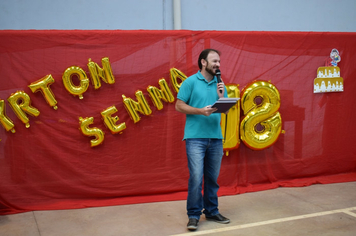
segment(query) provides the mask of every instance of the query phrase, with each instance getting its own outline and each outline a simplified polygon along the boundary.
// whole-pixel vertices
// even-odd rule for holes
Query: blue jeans
[[[217,180],[219,175],[222,157],[223,155],[223,145],[221,139],[214,139],[201,138],[197,139],[186,139],[186,150],[188,161],[188,166],[190,174],[188,185],[187,212],[189,218],[195,218],[199,220],[203,209],[206,216],[212,216],[219,214],[218,205],[218,198],[217,194],[219,187]],[[204,196],[202,193],[203,175],[204,177]]]

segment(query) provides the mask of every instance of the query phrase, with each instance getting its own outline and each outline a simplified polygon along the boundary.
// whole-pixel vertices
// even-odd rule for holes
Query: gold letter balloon
[[[114,106],[112,106],[101,112],[101,115],[105,125],[110,130],[112,134],[116,134],[121,132],[126,129],[126,125],[125,122],[122,123],[118,125],[116,125],[116,123],[119,119],[118,115],[113,117],[112,115],[118,111],[116,107]]]
[[[6,108],[4,100],[0,99],[0,122],[2,125],[6,130],[6,131],[10,131],[10,129],[12,133],[15,133],[14,125],[12,121],[8,116],[7,118],[6,112]]]
[[[97,89],[101,87],[100,77],[105,83],[112,84],[116,83],[115,82],[115,79],[113,75],[112,69],[108,57],[104,57],[106,58],[102,58],[102,64],[103,68],[102,68],[96,63],[91,61],[91,59],[89,59],[88,68],[89,69],[92,80],[92,83],[95,89]]]
[[[274,144],[278,138],[281,132],[282,121],[280,113],[278,112],[280,105],[280,95],[278,90],[272,83],[265,81],[254,81],[243,89],[241,99],[241,107],[244,113],[244,117],[240,125],[241,140],[251,149],[258,150],[266,149]]]
[[[178,93],[179,90],[182,83],[187,77],[184,73],[179,70],[175,68],[171,68],[170,71],[171,82],[172,82],[174,90]],[[181,83],[178,83],[178,77],[181,81]]]
[[[45,99],[50,106],[54,108],[53,109],[57,110],[57,102],[49,86],[55,82],[54,77],[53,79],[52,75],[47,75],[41,79],[37,81],[32,83],[28,86],[31,90],[34,93],[38,91],[41,91]]]
[[[165,79],[163,79],[163,78],[159,80],[159,84],[161,89],[159,89],[156,87],[152,86],[148,86],[147,90],[152,101],[155,107],[159,110],[163,109],[163,105],[161,101],[162,100],[166,102],[173,103],[175,98],[174,97],[170,89],[169,88],[168,84]]]
[[[27,94],[23,91],[17,91],[17,92],[11,95],[8,99],[9,104],[12,109],[18,118],[25,124],[26,128],[30,128],[29,119],[26,114],[26,113],[31,115],[35,117],[39,116],[40,112],[39,110],[34,107],[31,106],[31,100],[28,94]]]
[[[148,115],[152,114],[152,111],[142,92],[143,91],[138,90],[135,94],[137,99],[137,102],[130,98],[128,98],[124,95],[122,95],[123,101],[125,108],[129,114],[131,119],[136,123],[141,119],[137,112],[139,112],[144,115]]]
[[[93,136],[96,138],[91,140],[90,139],[91,145],[91,147],[97,146],[101,144],[104,140],[104,133],[101,129],[97,128],[90,128],[89,125],[93,124],[94,120],[94,118],[93,117],[89,117],[85,118],[79,117],[79,119],[80,129],[85,136]]]
[[[73,95],[77,96],[80,98],[78,99],[83,99],[83,95],[87,90],[89,86],[89,80],[84,70],[79,67],[75,66],[73,66],[66,69],[62,77],[63,83],[67,91]],[[78,77],[79,81],[80,84],[77,86],[74,84],[72,80],[75,75]]]

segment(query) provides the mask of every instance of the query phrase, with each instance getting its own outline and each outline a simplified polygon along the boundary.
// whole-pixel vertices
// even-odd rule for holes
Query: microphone
[[[220,69],[216,69],[216,74],[215,74],[217,78],[217,82],[219,83],[223,82],[221,80],[221,74]],[[223,93],[223,90],[219,90],[220,93]]]

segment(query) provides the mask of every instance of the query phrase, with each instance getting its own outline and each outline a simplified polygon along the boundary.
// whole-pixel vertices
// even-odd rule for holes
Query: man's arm
[[[177,99],[175,107],[177,111],[178,111],[185,114],[200,115],[208,116],[212,114],[213,112],[217,110],[217,108],[212,108],[209,106],[208,106],[201,108],[196,108],[188,105],[183,101],[179,99]]]

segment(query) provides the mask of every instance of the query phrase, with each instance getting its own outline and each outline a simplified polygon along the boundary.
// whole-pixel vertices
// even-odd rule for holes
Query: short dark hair
[[[218,50],[209,48],[210,49],[204,49],[200,54],[198,60],[198,65],[200,70],[202,69],[202,65],[201,61],[202,59],[206,60],[209,53],[212,52],[216,52],[220,57],[220,52]]]

